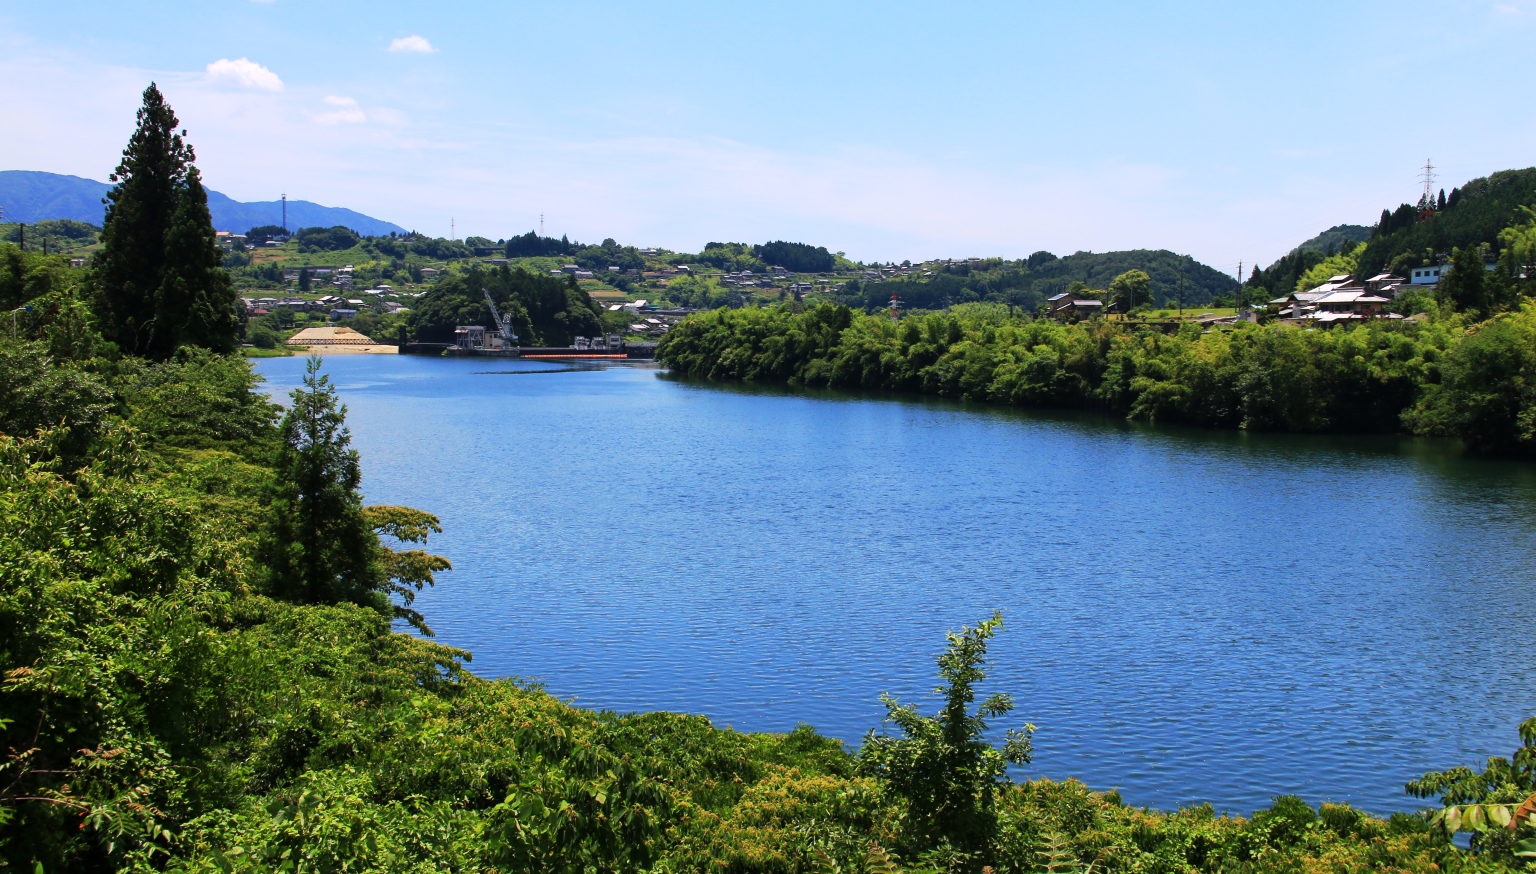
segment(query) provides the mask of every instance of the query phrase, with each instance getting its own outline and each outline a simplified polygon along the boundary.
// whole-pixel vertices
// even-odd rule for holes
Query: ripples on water
[[[853,745],[880,720],[883,690],[933,711],[934,659],[946,631],[1003,610],[1006,630],[994,641],[988,690],[1014,693],[1017,719],[1039,725],[1032,775],[1081,778],[1095,789],[1119,787],[1129,804],[1169,807],[1207,801],[1245,815],[1279,793],[1351,803],[1379,812],[1415,807],[1401,785],[1424,771],[1511,753],[1518,721],[1536,711],[1531,571],[1535,561],[1536,471],[1523,463],[1464,460],[1443,446],[1408,440],[1291,437],[1135,427],[1095,417],[1021,412],[976,404],[713,386],[675,380],[655,369],[341,355],[325,362],[347,405],[370,502],[410,504],[439,514],[446,532],[430,544],[456,567],[416,601],[442,642],[471,650],[480,675],[537,677],[554,694],[590,708],[691,711],[746,731],[785,731],[802,721]],[[299,383],[302,358],[260,362],[276,396]]]

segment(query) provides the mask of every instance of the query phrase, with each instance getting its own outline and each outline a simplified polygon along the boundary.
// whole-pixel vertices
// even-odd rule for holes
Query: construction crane
[[[488,290],[483,288],[482,292],[490,309],[494,320],[501,333],[503,349],[516,348],[518,344],[518,337],[512,327],[511,320],[501,316]]]

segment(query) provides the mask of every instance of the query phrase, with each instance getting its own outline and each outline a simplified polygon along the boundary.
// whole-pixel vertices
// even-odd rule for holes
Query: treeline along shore
[[[1006,723],[1016,703],[1004,694],[977,699],[1001,616],[948,633],[934,709],[883,698],[888,718],[855,748],[803,726],[785,734],[742,734],[691,714],[590,712],[559,701],[534,685],[470,673],[470,653],[437,643],[413,596],[451,566],[424,548],[441,523],[424,510],[365,504],[344,408],[317,358],[283,407],[271,402],[236,346],[238,324],[198,178],[175,116],[152,85],[117,176],[96,267],[72,270],[65,259],[0,244],[0,300],[16,320],[0,337],[0,871],[30,872],[1036,872],[1520,871],[1536,853],[1536,719],[1525,722],[1513,757],[1427,774],[1405,788],[1438,807],[1384,817],[1283,795],[1245,819],[1200,806],[1170,812],[1142,809],[1071,780],[1027,779],[1034,726]],[[1378,424],[1409,408],[1425,421],[1458,422],[1457,380],[1525,368],[1532,311],[1522,308],[1477,325],[1447,321],[1410,329],[1308,334],[1264,328],[1161,337],[1106,325],[1064,326],[1015,321],[991,309],[962,309],[892,324],[835,307],[713,313],[690,320],[667,340],[673,368],[716,376],[912,388],[1043,403],[1104,403],[1158,417],[1195,416],[1200,399],[1231,391],[1226,421],[1314,427],[1363,403]],[[1291,363],[1325,386],[1280,377]]]
[[[1168,334],[1163,326],[1102,319],[1071,323],[1031,317],[997,304],[969,304],[895,320],[833,304],[715,311],[686,318],[661,340],[657,357],[677,374],[708,378],[915,392],[1033,407],[1099,409],[1137,420],[1268,431],[1419,434],[1460,438],[1478,451],[1530,453],[1536,446],[1536,305],[1522,295],[1501,312],[1373,322],[1324,330],[1243,322],[1211,329],[1189,321]]]

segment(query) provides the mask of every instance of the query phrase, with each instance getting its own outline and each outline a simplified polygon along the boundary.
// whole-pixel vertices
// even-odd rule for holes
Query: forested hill
[[[1045,251],[1017,261],[989,259],[969,264],[951,264],[929,277],[917,276],[879,283],[850,282],[843,293],[843,302],[869,311],[884,306],[894,292],[911,309],[939,309],[952,304],[983,301],[1007,303],[1032,311],[1049,297],[1080,283],[1091,289],[1106,289],[1115,277],[1131,270],[1142,270],[1151,277],[1150,289],[1155,302],[1160,305],[1182,300],[1186,306],[1208,305],[1218,296],[1232,295],[1237,287],[1236,279],[1190,257],[1165,250],[1136,250],[1104,253],[1079,252],[1062,258]]]
[[[1331,255],[1338,251],[1348,242],[1361,243],[1369,240],[1373,232],[1373,226],[1342,224],[1331,228],[1297,246],[1294,251],[1308,251]]]
[[[1498,232],[1521,220],[1521,207],[1536,206],[1536,168],[1502,171],[1472,180],[1453,190],[1442,200],[1437,198],[1426,219],[1416,205],[1403,204],[1392,210],[1384,209],[1376,230],[1360,257],[1360,270],[1366,274],[1388,268],[1398,274],[1424,264],[1432,257],[1448,255],[1455,248],[1486,245],[1495,255],[1499,250]]]
[[[1340,225],[1302,244],[1264,270],[1255,269],[1246,285],[1277,295],[1294,291],[1301,276],[1352,242],[1364,242],[1364,249],[1358,254],[1353,272],[1366,276],[1387,270],[1403,277],[1415,267],[1447,260],[1455,248],[1486,247],[1490,256],[1500,253],[1499,232],[1523,220],[1522,207],[1536,206],[1536,168],[1502,171],[1470,181],[1447,194],[1442,190],[1426,207],[1406,203],[1383,210],[1375,227]]]
[[[31,223],[52,219],[69,219],[102,226],[105,208],[103,200],[112,185],[85,178],[37,171],[0,170],[0,204],[6,221]],[[407,232],[403,227],[344,208],[328,207],[302,200],[289,200],[287,206],[289,228],[345,226],[364,236],[380,236]],[[278,224],[282,221],[282,205],[280,201],[244,203],[235,200],[211,189],[206,195],[215,230],[243,233],[253,227]]]

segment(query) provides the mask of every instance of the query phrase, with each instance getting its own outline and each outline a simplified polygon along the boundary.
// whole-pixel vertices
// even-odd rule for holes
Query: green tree
[[[887,782],[907,803],[904,833],[911,852],[956,851],[969,857],[973,868],[980,868],[981,858],[989,851],[998,826],[994,804],[1010,763],[1021,765],[1030,762],[1032,725],[1007,731],[1002,749],[992,747],[985,738],[988,720],[1006,715],[1014,708],[1010,695],[1000,693],[988,697],[972,712],[977,686],[985,677],[987,642],[1002,625],[1001,615],[995,612],[992,618],[948,634],[948,649],[937,659],[940,675],[947,685],[934,690],[946,700],[939,713],[931,718],[883,693],[881,700],[887,709],[886,723],[896,725],[899,737],[869,732],[859,757],[866,772]]]
[[[227,353],[236,349],[239,327],[234,291],[229,276],[222,268],[222,255],[218,247],[207,204],[207,197],[196,166],[188,167],[184,184],[179,191],[177,208],[165,240],[166,257],[162,280],[155,301],[155,311],[149,356],[158,359],[168,359],[182,345],[200,346],[219,353]]]
[[[301,269],[298,278],[298,287],[301,292],[309,292],[311,289],[311,276],[308,267]]]
[[[291,393],[292,405],[279,424],[281,443],[274,466],[276,478],[269,527],[261,549],[270,574],[270,589],[275,596],[298,603],[334,603],[346,601],[382,606],[374,595],[376,539],[365,516],[360,493],[361,471],[358,453],[350,447],[350,431],[345,425],[346,406],[339,404],[334,386],[321,371],[321,358],[309,358],[303,387]]]
[[[1419,434],[1459,437],[1475,450],[1495,452],[1530,452],[1536,449],[1536,304],[1527,303],[1521,310],[1500,315],[1468,332],[1441,362],[1439,382],[1426,385],[1421,403],[1403,414],[1404,423]]]
[[[1449,274],[1440,280],[1438,295],[1443,311],[1464,311],[1485,315],[1491,308],[1490,289],[1482,254],[1478,246],[1470,245],[1453,250]]]
[[[1151,304],[1150,291],[1151,278],[1146,272],[1139,269],[1133,269],[1117,275],[1111,282],[1109,288],[1111,306],[1118,306],[1128,311],[1138,304]]]
[[[203,188],[192,164],[196,155],[177,130],[179,121],[153,82],[143,94],[137,127],[124,151],[122,161],[110,178],[118,184],[108,194],[108,205],[96,267],[95,306],[103,335],[129,354],[166,358],[180,345],[193,344],[224,351],[234,348],[237,327],[233,294],[216,244]]]
[[[291,393],[293,405],[279,424],[281,442],[277,455],[269,521],[258,551],[269,571],[268,588],[274,596],[297,603],[313,604],[358,603],[403,620],[430,636],[422,615],[409,607],[417,591],[434,582],[434,573],[451,568],[447,560],[419,550],[396,551],[380,544],[380,534],[405,543],[425,543],[430,533],[442,531],[436,516],[406,507],[364,507],[358,488],[362,479],[358,453],[350,447],[350,431],[345,425],[346,407],[338,403],[335,388],[321,371],[321,358],[309,358],[303,387]],[[401,605],[390,602],[391,595],[401,597]]]
[[[103,334],[127,352],[136,353],[148,345],[154,314],[155,293],[161,285],[165,259],[165,239],[178,203],[178,190],[194,157],[192,149],[176,131],[179,121],[153,82],[143,93],[143,104],[137,114],[137,127],[124,151],[122,160],[110,179],[117,184],[107,195],[108,204],[101,238],[103,247],[96,260],[97,308]]]

